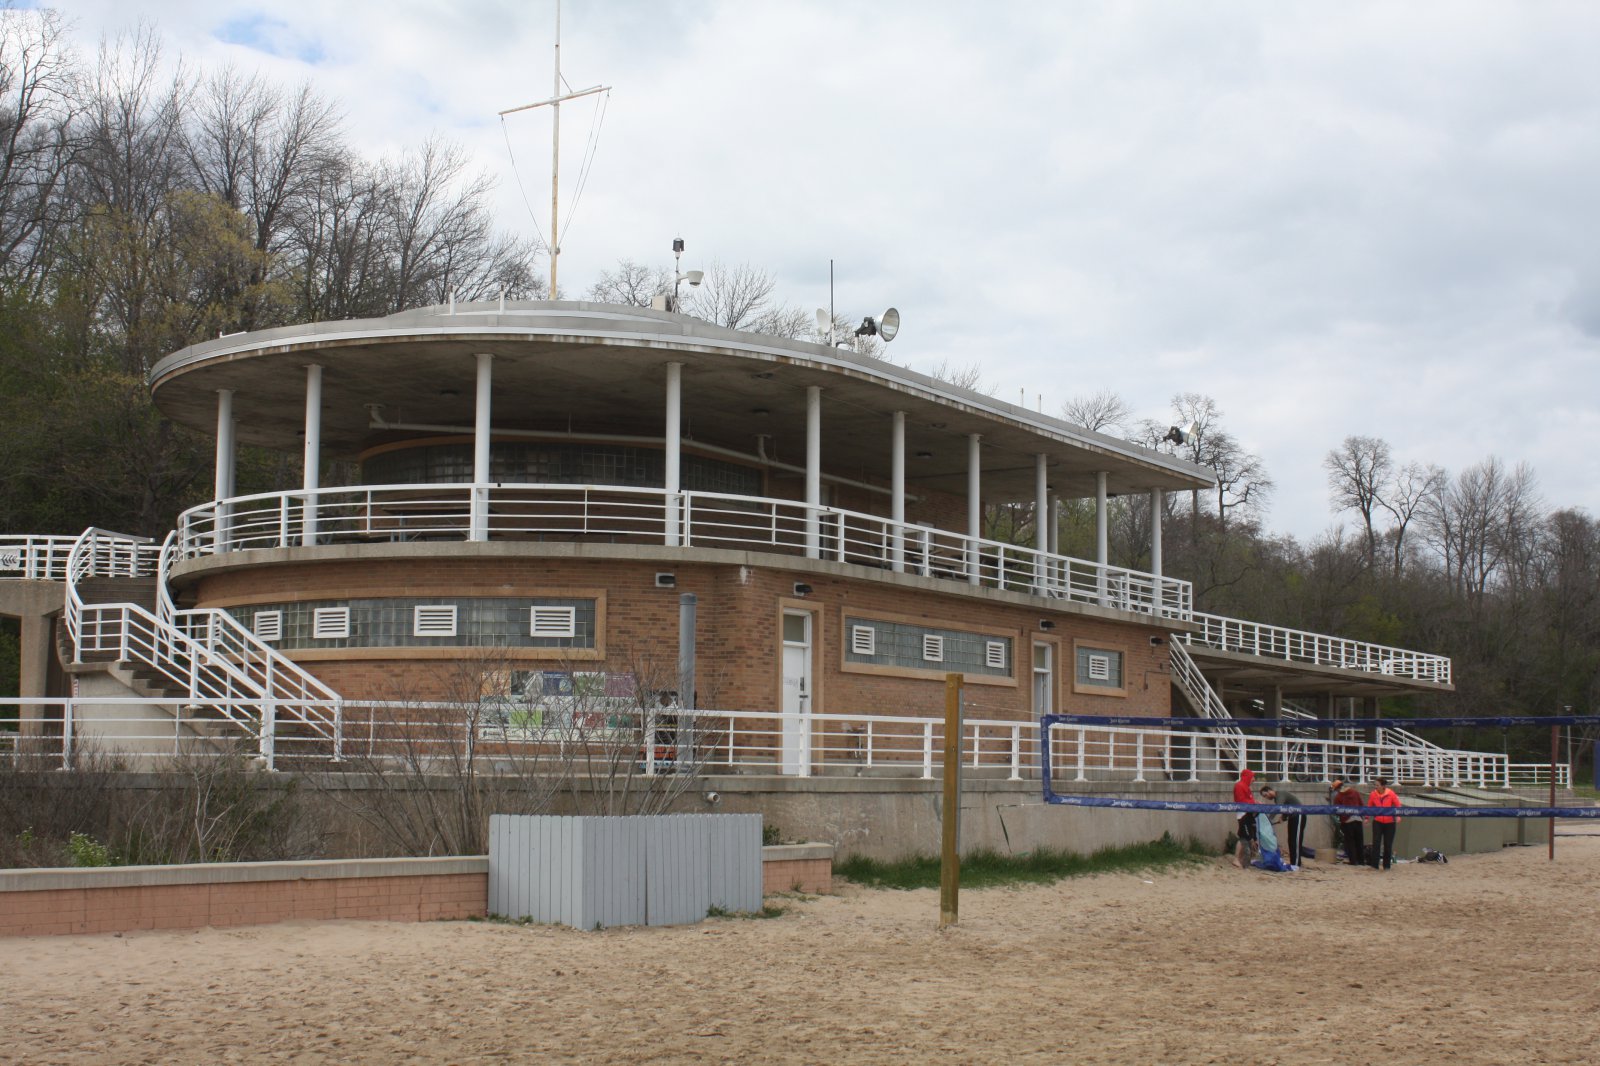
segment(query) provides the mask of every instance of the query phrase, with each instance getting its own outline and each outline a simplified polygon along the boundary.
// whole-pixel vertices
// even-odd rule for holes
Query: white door
[[[1036,641],[1033,645],[1033,705],[1035,719],[1054,712],[1052,695],[1054,690],[1052,648],[1050,644]]]
[[[781,730],[782,744],[782,772],[787,775],[810,776],[812,692],[812,617],[809,611],[785,611],[782,622],[782,710],[784,714]]]

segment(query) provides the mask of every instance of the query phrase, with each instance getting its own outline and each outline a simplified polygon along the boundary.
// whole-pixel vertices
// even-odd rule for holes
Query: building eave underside
[[[885,363],[815,345],[722,330],[683,316],[598,305],[546,304],[516,313],[416,311],[388,318],[288,327],[211,341],[169,356],[151,374],[156,405],[172,419],[208,434],[216,428],[216,391],[231,388],[239,443],[296,452],[304,424],[304,365],[322,364],[324,454],[347,459],[396,436],[373,427],[373,405],[384,423],[472,426],[476,354],[494,354],[494,429],[582,438],[585,433],[659,435],[664,429],[666,363],[682,362],[684,440],[755,452],[792,464],[804,462],[805,388],[818,385],[823,395],[823,469],[830,475],[887,484],[890,477],[890,425],[893,411],[906,412],[907,489],[965,493],[967,435],[977,433],[983,440],[983,495],[992,502],[1033,499],[1036,454],[1046,455],[1049,488],[1067,499],[1094,495],[1096,473],[1104,471],[1112,495],[1208,488],[1212,473],[1183,461]]]

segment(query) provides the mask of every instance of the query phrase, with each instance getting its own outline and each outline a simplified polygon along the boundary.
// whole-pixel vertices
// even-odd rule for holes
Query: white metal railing
[[[474,511],[482,515],[479,532],[492,539],[591,540],[776,551],[955,580],[1171,618],[1186,619],[1192,614],[1192,587],[1189,582],[889,519],[880,516],[771,498],[620,486],[423,484],[354,487],[250,495],[202,505],[180,515],[178,549],[182,559],[229,551],[354,541],[465,540],[474,536]]]
[[[36,580],[65,581],[67,560],[77,536],[33,535],[0,535],[0,578],[9,577]]]
[[[1232,720],[1232,715],[1189,655],[1183,643],[1174,640],[1169,644],[1172,681],[1203,717],[1218,720]],[[1226,754],[1237,769],[1245,766],[1244,734],[1237,726],[1208,731],[1210,745],[1220,754]]]
[[[84,603],[80,584],[88,578],[110,576],[137,577],[152,573],[160,567],[161,551],[153,544],[91,528],[77,538],[67,560],[65,620],[75,663],[98,660],[138,664],[180,689],[189,705],[213,705],[219,713],[255,738],[270,766],[274,755],[275,721],[281,703],[292,703],[294,714],[337,745],[337,716],[329,716],[322,701],[303,691],[290,700],[280,694],[273,660],[252,659],[248,645],[234,639],[224,626],[207,619],[201,639],[136,603]],[[163,701],[170,709],[174,700]]]
[[[1451,660],[1447,657],[1268,625],[1195,611],[1191,620],[1202,625],[1202,632],[1184,635],[1183,639],[1193,645],[1266,657],[1449,684],[1452,676]]]
[[[176,552],[176,532],[169,534],[160,549],[157,589],[157,614],[160,619],[244,673],[263,698],[292,706],[317,735],[330,739],[336,738],[343,701],[336,691],[275,648],[267,644],[225,610],[213,608],[176,608],[167,580]]]
[[[347,701],[337,743],[294,726],[304,709],[286,704],[283,715],[260,724],[274,742],[266,749],[311,765],[354,759],[374,762],[418,756],[457,766],[464,752],[490,770],[525,770],[545,762],[570,762],[572,752],[609,747],[645,773],[693,770],[709,773],[750,772],[805,776],[831,774],[933,778],[939,775],[945,746],[943,718],[663,709],[578,713],[534,726],[512,724],[487,706]],[[129,757],[221,753],[230,738],[253,744],[260,740],[248,711],[259,702],[254,697],[198,700],[174,710],[170,701],[102,698],[0,700],[20,708],[25,730],[14,749],[68,765],[81,750],[118,751]],[[1420,786],[1466,785],[1497,789],[1548,784],[1548,764],[1512,764],[1501,754],[1437,749],[1426,756],[1382,744],[1268,736],[1243,736],[1239,747],[1246,764],[1266,775],[1281,779],[1370,781],[1378,777]],[[1212,745],[1194,743],[1198,733],[1156,728],[1088,726],[1062,722],[1051,727],[1052,778],[1061,782],[1167,781],[1224,782],[1238,771],[1232,760]],[[964,722],[961,744],[963,766],[1013,780],[1034,780],[1039,774],[1039,733],[1036,721],[977,720]],[[1568,767],[1557,765],[1557,785],[1569,784]],[[39,722],[39,706],[53,715]]]

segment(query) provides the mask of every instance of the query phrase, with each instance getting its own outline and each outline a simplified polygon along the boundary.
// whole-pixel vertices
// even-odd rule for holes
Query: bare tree
[[[1405,555],[1405,540],[1408,529],[1426,502],[1437,493],[1445,477],[1445,472],[1439,467],[1412,462],[1395,472],[1385,494],[1376,501],[1395,519],[1389,533],[1393,555],[1393,575],[1398,578],[1402,572]]]
[[[71,209],[64,191],[78,148],[74,125],[81,106],[77,73],[65,44],[61,16],[51,10],[15,11],[8,6],[0,12],[0,267],[7,279],[33,291],[43,282],[54,237]]]
[[[995,386],[984,381],[982,364],[977,361],[963,365],[957,365],[943,359],[930,373],[931,377],[957,387],[992,395]]]
[[[1365,537],[1365,554],[1368,569],[1374,564],[1377,540],[1373,517],[1383,498],[1388,493],[1393,471],[1392,455],[1388,443],[1376,437],[1352,435],[1345,438],[1341,446],[1328,452],[1323,464],[1327,472],[1332,501],[1338,510],[1354,509],[1362,517]]]
[[[619,260],[614,270],[602,271],[598,279],[589,289],[588,298],[595,302],[641,307],[649,307],[656,297],[670,293],[674,284],[673,272],[664,268],[653,267],[628,259]]]
[[[1132,409],[1122,397],[1108,389],[1102,389],[1090,395],[1074,397],[1062,404],[1062,417],[1067,421],[1095,432],[1124,431],[1128,426],[1132,417]]]

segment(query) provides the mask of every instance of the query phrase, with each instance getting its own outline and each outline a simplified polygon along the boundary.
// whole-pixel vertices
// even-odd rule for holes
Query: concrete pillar
[[[1048,527],[1049,531],[1048,550],[1052,555],[1060,555],[1059,536],[1059,494],[1051,491],[1048,496]]]
[[[19,681],[18,696],[25,698],[42,698],[48,695],[48,683],[53,631],[53,615],[29,614],[20,617],[19,666]],[[44,715],[44,708],[35,705],[18,708],[19,729],[23,735],[39,735]]]
[[[891,471],[891,508],[890,567],[893,572],[903,572],[905,548],[904,533],[906,496],[905,485],[906,446],[905,441],[905,412],[897,411],[893,413]]]
[[[493,354],[480,352],[476,357],[476,377],[473,486],[471,499],[469,540],[479,542],[488,541],[488,486],[491,476],[492,402],[492,374]]]
[[[821,389],[817,386],[808,386],[806,392],[806,455],[805,488],[806,519],[805,524],[805,546],[806,556],[813,559],[820,558],[820,517],[818,509],[821,505]]]
[[[970,539],[967,554],[967,569],[969,585],[980,584],[980,557],[977,543],[982,531],[981,472],[981,438],[979,434],[970,434],[968,440],[968,482],[967,486],[968,506],[968,535]]]
[[[305,434],[303,468],[303,487],[306,493],[303,507],[302,542],[305,547],[316,544],[318,521],[316,491],[320,485],[320,440],[322,393],[322,366],[314,364],[306,366]]]
[[[678,547],[681,542],[681,439],[681,414],[682,362],[668,362],[667,368],[665,406],[664,453],[664,504],[665,546]]]

